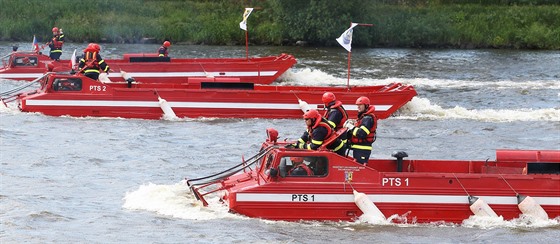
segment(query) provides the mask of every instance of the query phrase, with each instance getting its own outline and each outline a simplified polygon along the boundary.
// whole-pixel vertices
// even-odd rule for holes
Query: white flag
[[[253,10],[253,8],[245,8],[245,11],[243,15],[243,19],[240,23],[240,28],[246,31],[247,31],[247,19]]]
[[[359,24],[357,23],[352,23],[350,28],[345,31],[340,37],[336,39],[339,44],[343,47],[349,52],[351,52],[351,48],[352,38],[353,28]]]
[[[71,68],[74,69],[76,65],[76,49],[75,49],[72,55],[71,60]]]

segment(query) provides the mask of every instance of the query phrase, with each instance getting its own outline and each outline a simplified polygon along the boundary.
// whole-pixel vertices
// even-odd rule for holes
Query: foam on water
[[[21,113],[21,112],[18,108],[16,103],[12,102],[10,103],[0,103],[0,113],[5,114],[17,114]]]
[[[544,220],[521,214],[519,217],[508,221],[504,220],[502,216],[495,217],[479,216],[472,215],[467,219],[462,222],[462,227],[475,228],[485,229],[502,228],[541,228],[556,227],[560,226],[560,218]]]
[[[511,229],[529,228],[533,229],[544,228],[551,228],[560,227],[560,217],[553,219],[543,220],[534,218],[522,214],[517,218],[510,220],[504,220],[502,216],[495,217],[479,216],[472,215],[467,219],[463,220],[462,224],[457,224],[444,222],[422,223],[423,224],[413,223],[394,223],[393,220],[400,222],[407,214],[401,216],[395,215],[388,217],[387,220],[383,220],[375,218],[369,218],[369,216],[361,216],[354,222],[337,222],[336,225],[342,226],[346,229],[351,231],[355,230],[352,226],[393,226],[406,228],[407,227],[427,226],[438,227],[448,227],[459,226],[468,228],[481,229],[512,228]],[[332,224],[326,222],[323,224],[327,225]]]
[[[391,225],[390,218],[386,219],[378,216],[362,214],[364,215],[360,216],[356,222],[359,223],[365,223],[373,225]]]
[[[144,210],[176,218],[196,220],[205,220],[223,218],[242,218],[241,216],[228,213],[228,208],[224,205],[220,203],[218,197],[211,197],[207,198],[209,206],[205,208],[202,203],[196,199],[184,182],[181,182],[173,185],[161,185],[150,183],[140,186],[136,191],[125,193],[123,208],[131,210]]]
[[[450,88],[454,89],[469,88],[504,89],[547,89],[560,90],[560,83],[556,81],[545,80],[525,81],[513,81],[509,80],[495,81],[456,80],[448,79],[403,78],[393,78],[379,79],[352,77],[351,75],[350,85],[355,86],[365,86],[384,85],[395,82],[412,85],[417,88]],[[315,69],[306,68],[299,70],[290,69],[278,78],[284,85],[326,86],[345,86],[347,82],[347,77],[336,77],[323,71]]]
[[[458,106],[451,108],[443,108],[437,104],[433,104],[428,98],[414,97],[410,102],[406,104],[399,110],[398,115],[394,118],[417,120],[433,120],[456,119],[468,119],[487,122],[501,122],[524,121],[560,121],[560,108],[534,109],[527,108],[509,109],[468,109]]]

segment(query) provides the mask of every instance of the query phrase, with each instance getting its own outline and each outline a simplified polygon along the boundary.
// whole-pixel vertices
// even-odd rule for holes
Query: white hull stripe
[[[302,202],[299,197],[293,197],[300,195],[306,195],[307,201],[304,202],[325,203],[354,203],[354,198],[353,194],[273,194],[241,193],[237,193],[237,202]],[[431,204],[468,204],[468,196],[434,195],[397,195],[375,194],[368,194],[369,199],[376,203],[390,203]],[[517,198],[514,196],[475,196],[482,199],[489,204],[494,204],[517,205]],[[560,206],[560,197],[532,197],[535,201],[541,205],[549,205]]]
[[[267,77],[276,75],[277,71],[264,71],[258,72],[254,71],[252,72],[188,72],[127,72],[130,76],[135,77],[153,78],[170,77],[205,77],[209,76],[220,77],[255,77],[262,76]],[[45,73],[27,73],[5,74],[0,73],[0,78],[10,79],[17,78],[37,78],[43,75]],[[110,73],[109,76],[111,79],[116,77],[120,78],[122,77],[120,73]]]
[[[203,77],[207,76],[222,77],[241,77],[264,76],[274,76],[278,71],[264,71],[258,72],[252,71],[254,72],[160,72],[126,72],[133,77]],[[109,77],[120,77],[120,74],[110,74]]]
[[[36,78],[40,77],[44,75],[44,73],[26,73],[8,74],[4,74],[0,73],[0,78],[9,79],[26,78]]]
[[[152,102],[144,101],[118,101],[96,100],[46,100],[33,99],[25,101],[28,106],[61,106],[90,107],[145,107],[152,108],[156,107],[159,108],[160,104],[156,101]],[[167,102],[173,108],[194,108],[217,109],[277,109],[300,110],[299,105],[295,103],[291,104],[275,103],[223,103],[201,102]],[[390,105],[375,105],[377,111],[388,111],[392,106]],[[319,105],[315,104],[309,104],[313,108],[319,108]],[[357,111],[357,108],[349,108],[350,111]]]

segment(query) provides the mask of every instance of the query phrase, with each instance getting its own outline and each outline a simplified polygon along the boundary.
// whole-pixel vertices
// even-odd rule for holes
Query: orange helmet
[[[331,92],[325,92],[322,97],[322,102],[326,105],[327,105],[332,102],[336,100],[336,99],[335,95]]]
[[[355,104],[358,105],[363,105],[361,104],[369,106],[370,105],[370,101],[369,98],[368,98],[364,96],[360,97],[357,99]]]
[[[52,30],[53,34],[54,32],[58,33],[59,29],[57,27],[53,27]]]
[[[301,163],[303,162],[303,158],[301,157],[290,157],[290,161],[292,161],[294,163]]]
[[[165,41],[163,44],[164,47],[168,47],[172,45],[171,44],[169,41]]]
[[[321,121],[321,117],[322,117],[316,109],[310,109],[310,110],[304,113],[303,118],[306,119],[312,119],[313,123],[313,127],[317,126]]]
[[[310,109],[310,110],[304,113],[303,118],[306,119],[316,119],[316,118],[321,116],[316,109]]]

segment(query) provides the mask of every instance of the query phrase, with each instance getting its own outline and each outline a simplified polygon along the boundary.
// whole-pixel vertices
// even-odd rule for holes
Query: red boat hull
[[[389,86],[355,87],[349,91],[344,87],[304,87],[256,85],[238,82],[238,80],[226,79],[193,78],[182,84],[169,84],[153,83],[133,84],[131,88],[127,88],[127,84],[123,83],[104,84],[81,76],[62,75],[58,74],[50,77],[45,87],[36,92],[29,93],[18,96],[21,110],[25,112],[39,112],[47,115],[58,116],[66,115],[78,117],[92,116],[99,117],[111,117],[157,119],[163,118],[164,112],[158,98],[165,99],[177,117],[256,118],[301,118],[302,111],[298,103],[298,98],[308,102],[311,108],[324,109],[321,98],[324,91],[332,91],[345,104],[350,116],[356,117],[358,109],[353,104],[358,96],[369,96],[376,107],[376,114],[382,119],[388,117],[415,96],[416,92],[413,87],[399,84],[388,90]],[[69,79],[79,79],[81,90],[75,91],[63,91],[53,89],[52,82],[56,79]]]
[[[166,82],[185,83],[187,79],[196,77],[237,78],[242,82],[249,82],[259,84],[270,84],[295,64],[296,60],[292,55],[284,54],[277,56],[245,58],[160,58],[155,54],[125,54],[123,59],[105,59],[111,68],[110,79],[114,81],[124,81],[120,72],[123,71],[133,77],[143,79],[147,82]],[[0,70],[0,78],[31,81],[41,76],[48,71],[70,71],[70,60],[53,61],[47,56],[31,52],[14,52],[6,63]],[[32,61],[31,65],[23,65],[23,57]]]
[[[251,217],[267,219],[292,221],[303,220],[338,221],[353,221],[364,214],[355,201],[353,190],[366,194],[388,220],[397,223],[430,223],[437,222],[460,223],[474,215],[470,208],[469,195],[484,200],[496,214],[506,220],[517,218],[522,214],[517,196],[531,196],[551,219],[560,217],[560,150],[497,150],[497,161],[425,160],[402,160],[399,167],[399,160],[381,159],[371,159],[366,166],[357,163],[350,158],[337,155],[329,151],[315,151],[291,149],[284,148],[286,142],[275,144],[273,140],[268,140],[261,148],[262,156],[255,161],[257,165],[255,169],[248,172],[222,178],[204,185],[192,185],[197,179],[188,182],[196,196],[206,204],[205,198],[207,190],[217,185],[222,198],[231,211]],[[314,172],[314,176],[290,176],[281,172],[288,172],[286,161],[294,157],[306,159]],[[544,171],[534,171],[533,166],[542,167]]]
[[[463,191],[452,174],[435,174],[430,177],[406,174],[381,175],[377,182],[373,182],[366,185],[356,183],[352,186],[358,191],[366,194],[376,205],[386,217],[393,218],[393,222],[402,223],[425,223],[443,221],[443,222],[460,223],[473,215],[469,207],[468,195]],[[232,189],[227,196],[228,204],[232,211],[251,217],[278,220],[296,221],[300,220],[343,221],[353,221],[363,214],[354,201],[354,197],[351,186],[343,182],[329,183],[300,180],[294,182],[284,182],[282,186],[284,190],[271,187],[256,187],[252,191],[246,186],[242,193]],[[485,200],[494,211],[506,220],[519,218],[521,214],[517,204],[516,194],[506,186],[505,181],[501,179],[490,180],[483,178],[472,177],[468,180],[462,175],[456,175],[461,183],[468,189],[482,183],[497,185],[486,190],[468,190],[469,194],[474,195]],[[527,176],[520,179],[518,184],[512,187],[519,189],[526,188],[526,184],[542,184],[556,190],[556,194],[551,194],[550,190],[546,191],[533,189],[526,189],[520,193],[531,196],[540,203],[551,219],[560,216],[560,199],[558,186],[560,182],[557,176],[554,181],[547,177],[536,177]],[[409,180],[409,186],[389,187],[382,184],[382,179]],[[513,179],[505,178],[509,183]],[[232,178],[224,184],[236,179]],[[302,184],[306,187],[296,187]]]

